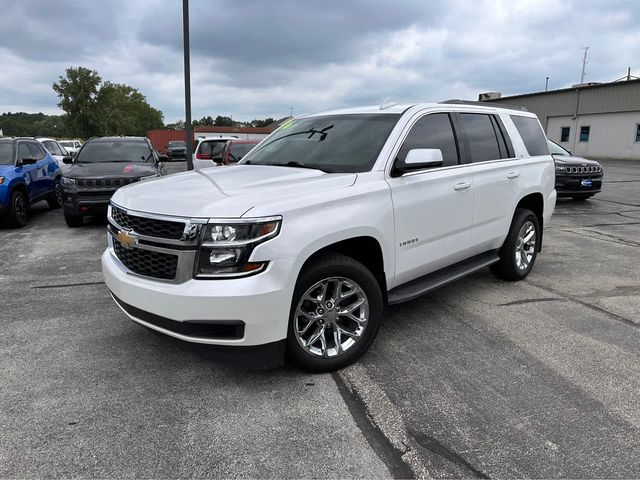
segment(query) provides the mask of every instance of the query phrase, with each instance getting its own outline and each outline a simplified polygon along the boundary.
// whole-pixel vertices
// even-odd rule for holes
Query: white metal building
[[[565,89],[514,96],[487,99],[481,94],[480,99],[484,101],[501,103],[524,107],[537,114],[548,137],[576,155],[596,159],[608,158],[640,160],[640,80],[628,80],[608,83],[580,85]]]

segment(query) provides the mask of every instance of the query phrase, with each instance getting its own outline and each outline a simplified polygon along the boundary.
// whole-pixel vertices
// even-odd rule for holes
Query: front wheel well
[[[28,189],[24,183],[17,183],[12,186],[9,193],[9,199],[13,191],[19,190],[20,191],[24,194],[25,200],[28,207],[30,205],[30,201],[28,193]]]
[[[361,236],[340,241],[326,246],[312,254],[305,262],[302,269],[322,256],[328,253],[339,253],[355,259],[361,263],[372,272],[379,284],[386,301],[386,279],[384,269],[384,263],[382,251],[380,244],[375,238],[367,236]]]
[[[537,217],[539,224],[539,239],[537,249],[540,253],[542,247],[543,225],[544,199],[541,193],[532,193],[522,198],[517,204],[516,209],[527,209],[533,212]]]

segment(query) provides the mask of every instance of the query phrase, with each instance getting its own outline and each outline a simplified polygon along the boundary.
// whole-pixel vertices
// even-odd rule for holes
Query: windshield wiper
[[[254,165],[282,166],[285,167],[304,168],[318,170],[322,171],[326,173],[336,173],[332,170],[316,165],[310,164],[306,164],[295,161],[290,161],[285,163],[259,163]]]

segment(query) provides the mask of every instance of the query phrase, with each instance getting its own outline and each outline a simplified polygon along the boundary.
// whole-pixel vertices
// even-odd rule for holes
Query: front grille
[[[112,210],[112,218],[117,224],[124,228],[132,230],[141,235],[168,239],[179,240],[181,239],[184,231],[185,223],[150,218],[133,215],[113,205]]]
[[[116,189],[120,187],[134,183],[140,180],[140,178],[112,178],[110,179],[76,179],[76,186],[80,189],[97,189],[112,188]]]
[[[601,172],[601,167],[595,166],[567,166],[565,171],[567,172],[565,173],[597,173]]]
[[[118,240],[114,238],[113,243],[114,251],[118,259],[131,271],[137,274],[156,278],[160,279],[171,280],[175,279],[177,270],[178,256],[135,248],[129,249],[124,247]]]

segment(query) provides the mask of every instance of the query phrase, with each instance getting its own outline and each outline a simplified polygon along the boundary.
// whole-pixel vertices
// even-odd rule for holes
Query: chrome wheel
[[[17,221],[20,225],[24,225],[26,222],[27,212],[27,208],[25,200],[23,194],[17,194],[15,197],[13,206],[14,210],[15,217]]]
[[[295,310],[293,321],[293,330],[298,344],[307,352],[314,356],[327,358],[339,356],[354,346],[362,337],[369,319],[369,303],[365,292],[355,281],[342,277],[332,277],[321,280],[309,288],[302,296]]]
[[[519,270],[526,270],[531,264],[535,252],[536,244],[536,232],[534,224],[530,221],[526,221],[522,226],[518,234],[515,247],[515,261],[516,265]]]

